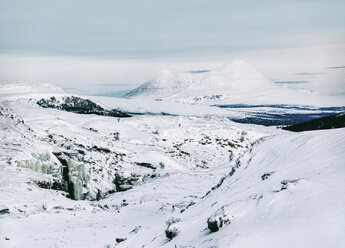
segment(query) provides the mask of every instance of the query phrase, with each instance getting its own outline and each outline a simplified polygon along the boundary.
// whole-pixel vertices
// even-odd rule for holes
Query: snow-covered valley
[[[345,101],[342,96],[330,96],[272,86],[264,78],[265,88],[261,84],[249,93],[243,84],[240,89],[232,87],[220,97],[218,91],[225,85],[217,85],[208,97],[203,97],[191,87],[195,82],[207,85],[209,81],[219,77],[219,72],[213,72],[211,79],[192,74],[188,85],[180,84],[178,92],[169,88],[174,81],[168,80],[169,86],[160,86],[159,95],[129,98],[91,97],[72,96],[51,85],[37,86],[1,85],[0,100],[0,193],[0,247],[279,247],[345,247],[345,128],[294,133],[275,127],[232,122],[232,119],[256,117],[262,113],[275,115],[298,114],[322,116],[344,111]],[[262,76],[250,72],[245,80],[232,71],[228,80],[248,81],[250,85]],[[243,65],[236,63],[232,70],[239,68],[243,76]],[[240,95],[231,95],[234,90]],[[291,95],[297,96],[293,101]]]

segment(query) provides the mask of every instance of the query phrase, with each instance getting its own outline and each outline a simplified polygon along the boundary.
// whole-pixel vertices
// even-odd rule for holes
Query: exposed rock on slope
[[[46,99],[43,98],[38,101],[37,100],[37,104],[44,108],[54,108],[71,112],[82,114],[93,114],[105,116],[120,117],[121,118],[127,117],[131,117],[130,115],[114,109],[110,110],[107,110],[102,107],[94,102],[90,100],[79,97],[73,96],[69,96],[61,97],[60,99],[53,96],[52,98]]]
[[[69,193],[68,197],[72,199],[79,200],[84,199],[95,200],[99,191],[99,186],[95,185],[89,183],[90,179],[90,175],[89,170],[85,170],[84,165],[90,166],[89,164],[76,156],[77,152],[90,153],[95,153],[94,148],[81,148],[73,144],[71,140],[67,140],[61,135],[62,143],[51,134],[46,137],[39,137],[29,126],[25,124],[23,119],[17,116],[5,107],[0,106],[0,140],[2,141],[0,145],[0,159],[10,165],[31,170],[48,176],[41,180],[36,180],[35,183],[40,187],[50,189],[55,189],[65,191]],[[103,175],[100,173],[93,173],[91,179],[96,180]],[[102,191],[103,194],[107,192],[108,188],[112,189],[116,187],[110,181],[110,186]],[[72,151],[76,149],[75,153]]]
[[[54,152],[54,154],[62,164],[61,173],[64,181],[65,187],[65,191],[68,192],[71,199],[78,200],[85,199],[85,192],[83,192],[83,188],[86,188],[88,183],[90,179],[90,175],[85,172],[84,163],[77,163],[71,159],[65,154],[61,152]]]
[[[227,216],[226,212],[225,214],[224,205],[223,207],[215,212],[207,221],[208,229],[212,232],[216,232],[226,224],[230,224],[231,222],[231,218]]]

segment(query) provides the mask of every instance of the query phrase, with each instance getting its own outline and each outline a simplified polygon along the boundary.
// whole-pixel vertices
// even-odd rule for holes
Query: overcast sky
[[[330,80],[324,76],[330,73],[327,67],[345,66],[345,0],[168,0],[6,0],[0,0],[0,83],[18,83],[48,82],[64,87],[86,88],[97,87],[101,84],[121,85],[116,87],[120,89],[130,88],[153,78],[164,69],[179,71],[206,69],[213,69],[234,59],[243,59],[256,67],[272,80],[307,80],[300,75],[316,75],[326,83],[328,88],[330,81],[345,88],[345,78],[344,73]],[[345,71],[341,69],[332,71]]]
[[[228,52],[290,47],[341,42],[345,42],[345,0],[245,0],[241,1],[223,0],[96,0],[0,0],[0,52],[36,55],[93,56],[126,58],[161,57],[174,55],[213,54]]]

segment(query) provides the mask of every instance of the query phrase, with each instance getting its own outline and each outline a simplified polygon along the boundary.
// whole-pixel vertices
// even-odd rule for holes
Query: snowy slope
[[[227,110],[211,107],[172,102],[123,99],[121,103],[124,109],[142,108],[156,111],[156,115],[137,115],[123,119],[108,116],[73,113],[60,109],[42,108],[36,104],[37,100],[57,95],[62,101],[65,94],[40,92],[25,94],[13,94],[9,93],[0,97],[0,193],[0,247],[231,247],[343,247],[345,243],[345,180],[345,134],[344,129],[316,131],[296,133],[254,125],[234,123],[227,118]],[[96,98],[106,107],[115,108],[120,101],[116,99]],[[171,241],[165,234],[175,230],[177,235]],[[67,160],[68,173],[63,173],[65,165],[61,157]],[[167,111],[176,115],[158,115],[159,111]],[[66,180],[74,186],[65,188]],[[214,224],[220,229],[215,231]]]
[[[218,166],[210,171],[167,170],[168,174],[162,177],[153,178],[125,192],[120,192],[94,203],[71,201],[52,191],[37,188],[29,179],[40,176],[26,171],[16,171],[15,168],[4,165],[1,171],[1,189],[5,197],[0,203],[10,208],[11,214],[1,216],[1,247],[17,247],[25,243],[27,247],[47,246],[82,247],[139,247],[181,247],[267,247],[341,247],[345,244],[344,215],[345,194],[344,189],[344,130],[340,129],[297,134],[282,132],[278,132],[257,144],[240,159],[240,163],[234,174],[224,180],[220,187],[211,190],[219,181],[215,175],[227,175],[231,170],[232,162],[227,166]],[[229,219],[230,223],[225,224],[218,232],[210,233],[207,227],[207,220],[216,213]],[[178,219],[179,234],[171,241],[165,237],[166,223],[171,218]],[[121,243],[116,244],[116,238],[127,239]],[[19,172],[20,177],[13,176]],[[26,196],[18,198],[21,194]]]
[[[345,176],[344,152],[345,142],[345,133],[343,128],[338,130],[318,131],[297,134],[283,133],[267,139],[246,154],[241,161],[241,166],[232,177],[225,180],[221,186],[182,214],[176,214],[176,217],[181,218],[180,226],[181,230],[179,235],[169,243],[165,244],[164,239],[158,240],[155,244],[159,246],[173,247],[173,244],[184,246],[189,245],[196,247],[343,247],[345,243],[345,231],[344,227],[345,219],[345,184],[343,180]],[[229,219],[231,223],[225,224],[218,232],[212,233],[207,229],[207,220],[215,213]]]

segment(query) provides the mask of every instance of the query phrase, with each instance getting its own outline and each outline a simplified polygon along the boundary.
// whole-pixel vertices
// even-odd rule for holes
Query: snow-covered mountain
[[[233,61],[232,63],[213,70],[174,72],[166,70],[163,73],[153,80],[147,82],[127,94],[128,97],[142,96],[165,97],[176,95],[180,96],[187,95],[192,95],[196,96],[203,94],[221,95],[229,93],[240,93],[256,91],[262,91],[276,86],[270,80],[265,77],[253,67],[243,61]]]
[[[143,84],[127,94],[127,97],[134,100],[140,99],[170,102],[177,102],[185,104],[200,105],[226,105],[235,104],[260,105],[264,104],[268,105],[275,104],[296,105],[341,106],[345,106],[345,99],[342,95],[326,94],[317,93],[310,90],[298,89],[285,85],[279,85],[267,78],[252,66],[243,61],[234,61],[231,63],[211,70],[207,70],[176,72],[165,70],[158,77]]]

